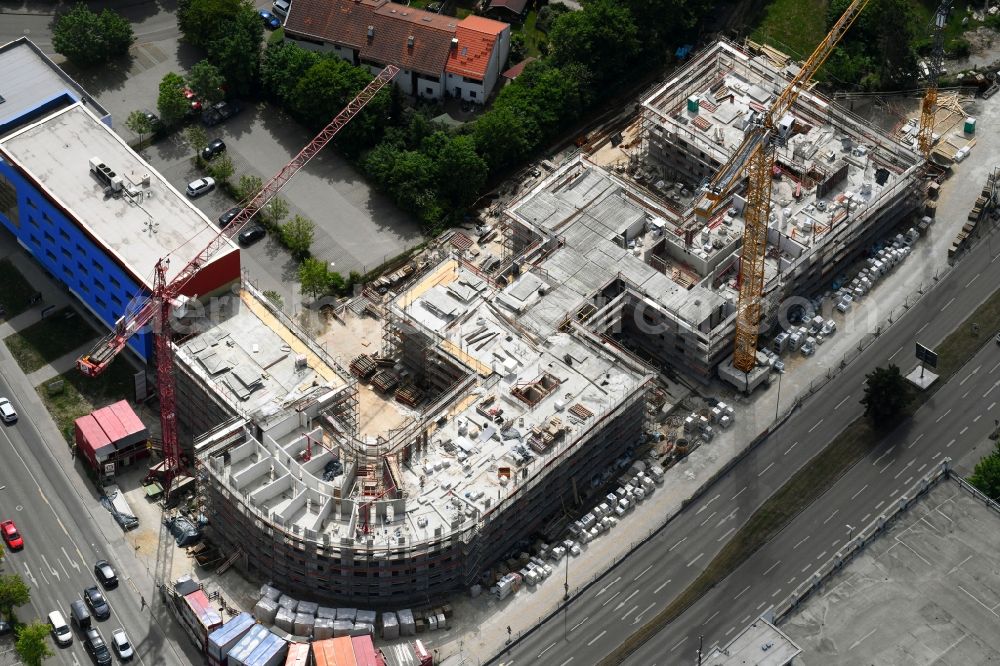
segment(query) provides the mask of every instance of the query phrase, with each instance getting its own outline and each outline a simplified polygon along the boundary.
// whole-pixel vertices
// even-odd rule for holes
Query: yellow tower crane
[[[748,373],[754,369],[764,283],[764,264],[768,223],[770,211],[772,175],[778,146],[784,143],[792,131],[792,126],[783,122],[801,92],[829,56],[870,0],[854,0],[809,57],[795,77],[768,109],[759,115],[748,130],[742,143],[734,152],[726,164],[721,167],[709,185],[704,197],[695,207],[696,214],[705,218],[710,217],[721,202],[726,200],[739,184],[741,173],[747,172],[747,199],[744,214],[745,223],[740,264],[739,296],[733,364],[736,369]]]
[[[921,107],[921,113],[918,137],[918,145],[925,158],[929,156],[933,145],[933,131],[937,109],[938,78],[943,69],[944,53],[944,31],[953,0],[942,0],[935,13],[933,29],[933,47],[931,55],[927,62],[928,70],[926,74],[927,84]]]

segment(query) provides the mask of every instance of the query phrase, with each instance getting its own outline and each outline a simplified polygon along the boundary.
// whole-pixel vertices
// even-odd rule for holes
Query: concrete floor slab
[[[1000,633],[996,629],[1000,616],[1000,584],[994,574],[1000,567],[1000,514],[971,496],[954,481],[943,481],[811,599],[780,626],[804,651],[794,663],[815,666],[839,664],[877,664],[884,666],[983,664],[1000,661]]]

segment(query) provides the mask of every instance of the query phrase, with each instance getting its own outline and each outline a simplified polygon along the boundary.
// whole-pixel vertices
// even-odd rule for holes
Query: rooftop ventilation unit
[[[97,157],[92,157],[89,162],[90,170],[102,184],[112,189],[112,191],[117,192],[122,190],[124,183],[123,179],[112,170]]]

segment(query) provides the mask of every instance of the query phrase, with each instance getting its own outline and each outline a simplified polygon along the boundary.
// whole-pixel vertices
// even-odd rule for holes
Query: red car
[[[202,108],[202,103],[197,98],[195,93],[189,87],[183,87],[183,93],[185,98],[189,100],[192,111],[200,111]]]
[[[19,550],[23,548],[23,538],[19,533],[13,520],[7,520],[0,523],[0,531],[8,547],[14,550]]]

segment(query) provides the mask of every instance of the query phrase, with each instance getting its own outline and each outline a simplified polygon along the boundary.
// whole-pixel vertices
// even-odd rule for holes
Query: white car
[[[118,628],[112,632],[112,644],[116,653],[122,661],[130,661],[134,655],[134,652],[129,640],[123,628]]]
[[[202,195],[213,190],[216,184],[213,178],[209,177],[204,177],[188,183],[186,192],[189,197],[194,198]]]
[[[16,411],[10,401],[5,397],[0,399],[0,418],[6,423],[13,423],[17,421],[18,416]]]

